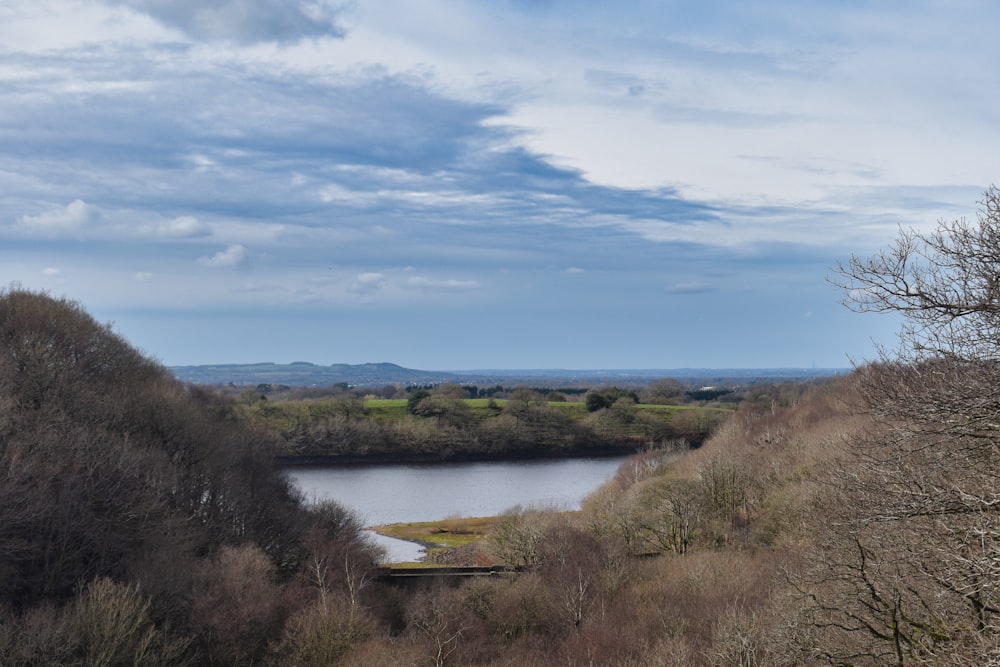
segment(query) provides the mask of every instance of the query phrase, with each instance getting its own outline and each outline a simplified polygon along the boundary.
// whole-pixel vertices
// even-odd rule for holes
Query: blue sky
[[[1000,5],[992,2],[531,1],[393,0],[7,0],[0,9],[0,286],[14,283],[77,300],[141,349],[168,365],[302,360],[317,363],[388,361],[424,369],[527,368],[842,367],[874,356],[873,341],[892,343],[895,321],[847,312],[827,279],[837,262],[887,246],[900,225],[928,229],[940,219],[971,217],[984,189],[1000,175]]]

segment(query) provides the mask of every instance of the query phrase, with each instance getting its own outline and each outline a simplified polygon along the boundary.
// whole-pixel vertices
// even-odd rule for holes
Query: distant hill
[[[328,386],[341,383],[357,386],[379,386],[393,384],[437,384],[447,382],[487,385],[499,384],[510,385],[599,385],[604,384],[643,385],[660,378],[673,378],[692,386],[708,384],[742,384],[786,380],[804,380],[848,373],[850,369],[811,368],[717,369],[682,368],[678,369],[615,369],[599,370],[531,369],[494,369],[451,371],[433,371],[410,369],[391,363],[333,364],[324,366],[306,362],[283,364],[265,362],[249,364],[225,364],[177,366],[168,368],[179,380],[194,384],[231,384],[243,386],[267,383],[294,386]]]
[[[390,363],[334,364],[326,366],[305,362],[294,362],[290,364],[280,364],[266,362],[251,364],[224,364],[169,367],[170,371],[181,381],[197,384],[219,384],[256,385],[261,383],[282,384],[293,386],[327,386],[339,383],[360,386],[376,386],[390,384],[431,384],[462,381],[460,376],[447,372],[412,370]]]

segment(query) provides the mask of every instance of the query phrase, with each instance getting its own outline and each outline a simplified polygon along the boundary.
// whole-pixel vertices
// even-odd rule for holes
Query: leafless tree
[[[860,312],[894,313],[902,318],[899,350],[881,350],[881,361],[859,369],[855,375],[864,406],[877,420],[877,427],[852,443],[851,455],[835,472],[827,501],[830,509],[827,538],[816,554],[816,567],[793,582],[804,602],[806,642],[814,657],[833,663],[901,665],[950,662],[985,664],[995,658],[1000,626],[1000,391],[1000,190],[989,188],[974,221],[941,222],[931,234],[903,229],[890,249],[840,266],[835,282],[844,290],[846,305]]]
[[[469,626],[456,592],[443,587],[437,587],[417,594],[411,601],[412,616],[410,620],[411,627],[421,636],[429,642],[429,658],[434,667],[443,667],[449,663],[449,658],[459,649],[459,643]]]
[[[490,536],[490,545],[494,553],[509,567],[531,569],[537,566],[540,558],[539,547],[553,518],[540,510],[516,506],[504,512],[496,523]]]
[[[985,192],[974,222],[964,219],[940,223],[935,231],[925,235],[913,230],[902,230],[892,247],[867,258],[854,257],[846,264],[840,265],[834,282],[845,291],[845,305],[859,312],[897,313],[903,316],[900,353],[904,359],[939,358],[971,362],[1000,361],[1000,205],[1000,190],[992,186]]]
[[[693,480],[667,478],[654,486],[648,499],[648,510],[643,518],[643,536],[655,549],[682,554],[686,553],[700,530],[706,514],[704,498],[699,483]]]

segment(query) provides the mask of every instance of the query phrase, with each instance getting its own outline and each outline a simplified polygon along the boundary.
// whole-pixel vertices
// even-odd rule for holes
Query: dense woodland
[[[997,479],[1000,474],[1000,194],[989,190],[977,221],[944,223],[931,235],[904,231],[894,246],[873,258],[854,258],[837,273],[850,307],[903,314],[901,348],[845,377],[822,382],[773,385],[749,399],[697,449],[652,449],[633,458],[574,515],[516,508],[499,519],[488,547],[517,572],[455,584],[402,587],[374,578],[377,552],[363,540],[356,521],[336,505],[305,506],[273,461],[283,439],[254,423],[238,400],[179,383],[74,303],[10,287],[0,297],[0,665],[615,665],[971,665],[1000,663],[1000,527]]]

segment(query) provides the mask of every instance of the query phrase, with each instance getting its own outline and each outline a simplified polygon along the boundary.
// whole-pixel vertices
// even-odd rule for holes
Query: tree
[[[149,665],[153,667],[186,667],[197,663],[189,649],[191,641],[154,624],[150,600],[141,592],[138,586],[117,583],[101,576],[80,588],[78,596],[64,607],[46,606],[35,609],[20,618],[0,618],[0,656],[4,665],[50,665],[57,666],[84,665],[102,666],[125,665]]]
[[[852,443],[851,457],[836,471],[827,503],[831,510],[826,537],[814,558],[814,567],[792,582],[805,604],[804,644],[811,655],[836,664],[988,664],[1000,658],[1000,494],[1000,258],[1000,190],[989,187],[974,221],[941,222],[931,234],[903,229],[890,249],[840,266],[834,282],[844,290],[846,305],[859,312],[894,313],[902,318],[898,351],[880,350],[880,361],[858,370],[855,375],[864,406],[877,420],[877,428]]]
[[[335,415],[343,417],[347,419],[355,419],[364,417],[368,412],[363,399],[351,394],[346,394],[331,399],[328,405],[330,412]]]
[[[629,399],[634,403],[639,403],[639,396],[637,392],[632,390],[627,390],[616,387],[612,387],[599,390],[589,390],[585,396],[585,405],[588,412],[595,412],[599,410],[613,406],[619,400],[623,398]]]
[[[444,398],[456,400],[461,400],[469,398],[469,392],[462,386],[453,382],[447,382],[439,385],[433,390],[433,395],[439,398]]]
[[[409,414],[417,414],[418,407],[423,400],[431,396],[430,391],[423,389],[417,389],[411,392],[407,400],[407,407],[406,409]]]
[[[268,664],[275,666],[294,665],[298,667],[324,667],[340,664],[343,657],[355,644],[367,638],[374,629],[374,623],[367,614],[359,614],[344,600],[330,597],[319,599],[299,611],[287,621],[281,639],[270,647]]]
[[[466,392],[461,386],[454,383],[446,383],[439,386],[431,393],[424,390],[416,390],[412,393],[407,402],[407,413],[422,417],[436,417],[443,424],[459,428],[468,426],[472,416],[468,406],[465,402]]]
[[[385,555],[379,546],[364,539],[362,522],[354,513],[334,501],[323,501],[308,508],[312,525],[306,533],[304,541],[303,573],[310,586],[318,590],[321,598],[325,598],[336,588],[342,588],[352,613],[359,607],[361,593],[371,582],[371,575],[377,561]]]
[[[544,407],[547,403],[546,397],[536,391],[526,387],[518,387],[509,395],[505,409],[505,412],[520,417],[527,416],[533,408]]]
[[[624,396],[615,400],[609,409],[611,416],[622,425],[627,425],[635,421],[636,409],[636,401],[632,398],[628,396]]]
[[[703,490],[697,481],[688,479],[666,477],[654,486],[649,501],[649,510],[642,520],[644,535],[655,549],[671,551],[682,556],[686,553],[700,530],[705,516],[705,499]]]
[[[203,648],[211,664],[255,664],[263,655],[268,642],[279,636],[286,613],[276,580],[274,566],[260,549],[252,545],[237,547],[223,547],[212,561],[203,564],[199,576],[200,582],[193,605],[193,615]]]
[[[683,403],[686,398],[685,389],[684,385],[675,379],[668,378],[665,378],[654,381],[641,391],[641,399],[643,403],[656,404],[674,404]]]
[[[595,412],[599,410],[607,408],[610,404],[610,402],[606,396],[595,390],[590,390],[585,396],[585,404],[587,412]]]
[[[139,655],[133,662],[151,662],[145,647],[171,644],[168,627],[199,638],[178,660],[242,659],[262,656],[267,639],[278,636],[289,602],[284,587],[308,566],[310,528],[322,527],[340,549],[335,568],[323,583],[347,589],[348,604],[353,605],[365,583],[368,552],[349,525],[336,536],[337,516],[312,517],[300,504],[300,495],[274,461],[275,437],[240,418],[234,401],[209,389],[182,385],[157,363],[147,359],[73,303],[13,287],[0,292],[0,603],[15,621],[0,626],[30,628],[40,619],[41,637],[57,640],[72,613],[79,622],[81,651]],[[47,665],[60,662],[43,651]],[[119,623],[122,614],[133,620],[131,625]]]
[[[974,222],[964,219],[940,223],[935,231],[925,235],[913,230],[902,230],[891,248],[868,258],[852,257],[849,263],[838,266],[838,278],[833,280],[845,293],[845,305],[859,312],[897,313],[903,317],[900,356],[903,360],[944,359],[969,362],[1000,361],[1000,194],[1000,190],[992,185],[985,194]]]
[[[71,636],[80,644],[88,665],[180,665],[192,662],[184,655],[189,642],[172,636],[155,626],[150,615],[150,602],[142,595],[137,586],[117,584],[106,578],[97,578],[82,591],[68,611]]]
[[[516,506],[505,511],[497,521],[490,535],[490,545],[495,554],[509,567],[531,569],[537,566],[540,558],[539,547],[548,527],[547,523],[553,518],[540,511]]]
[[[469,624],[456,592],[441,585],[418,593],[410,601],[410,615],[409,624],[419,638],[425,639],[428,645],[428,656],[435,667],[443,667],[450,662],[449,657],[458,650],[460,641],[469,628]]]

